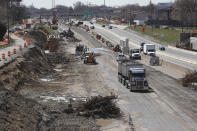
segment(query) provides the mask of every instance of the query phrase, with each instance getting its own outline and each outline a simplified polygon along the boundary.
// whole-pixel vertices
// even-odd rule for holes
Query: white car
[[[128,59],[127,58],[125,55],[121,54],[116,57],[116,61],[120,61]]]

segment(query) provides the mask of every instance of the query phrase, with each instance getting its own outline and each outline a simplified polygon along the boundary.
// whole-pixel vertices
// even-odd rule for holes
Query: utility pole
[[[105,16],[105,0],[104,1],[104,18]]]
[[[8,0],[7,3],[7,13],[6,11],[7,15],[7,23],[8,21],[7,25],[8,35],[8,45],[10,43],[9,32],[9,5],[10,1]]]
[[[129,24],[131,27],[131,22],[132,22],[131,18],[132,18],[131,8],[130,8],[128,13],[129,15]]]
[[[153,18],[152,20],[153,14],[152,5],[152,1],[150,0],[150,10],[151,16],[150,20],[151,18],[151,23],[152,31],[153,33]]]

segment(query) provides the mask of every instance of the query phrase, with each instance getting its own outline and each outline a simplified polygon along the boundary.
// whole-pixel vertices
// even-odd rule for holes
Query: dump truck
[[[118,61],[118,80],[129,89],[131,90],[129,91],[147,91],[149,89],[147,80],[146,79],[146,73],[145,69],[142,64],[141,64],[136,61],[132,60],[133,61],[129,60],[124,60],[126,61]]]
[[[129,55],[130,59],[137,59],[141,60],[141,56],[140,49],[131,49]]]

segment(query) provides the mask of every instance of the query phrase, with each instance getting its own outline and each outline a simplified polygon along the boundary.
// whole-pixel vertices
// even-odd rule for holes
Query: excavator
[[[84,64],[96,64],[96,60],[93,52],[89,53],[86,57],[85,55]]]

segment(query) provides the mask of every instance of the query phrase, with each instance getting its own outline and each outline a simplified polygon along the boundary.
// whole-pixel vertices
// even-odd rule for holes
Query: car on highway
[[[112,29],[112,26],[109,26],[108,29]]]
[[[120,61],[125,60],[128,58],[124,55],[122,54],[120,54],[116,57],[116,61]]]
[[[78,24],[74,24],[75,28],[76,27],[80,26]]]
[[[146,43],[143,42],[140,44],[141,48],[140,46],[140,51],[143,51],[144,45]]]
[[[90,26],[90,29],[95,29],[95,27],[94,26]]]
[[[166,51],[165,46],[160,46],[159,49],[161,51],[165,51],[165,49]]]
[[[102,25],[102,27],[105,27],[105,25]]]

